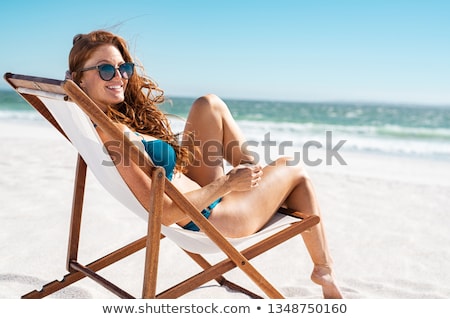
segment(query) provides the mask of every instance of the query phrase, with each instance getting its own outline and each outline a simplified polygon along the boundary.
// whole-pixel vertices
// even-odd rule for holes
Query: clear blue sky
[[[307,101],[314,100],[375,101],[450,104],[450,1],[424,0],[375,0],[243,1],[230,0],[178,1],[131,0],[125,1],[59,1],[7,2],[1,4],[0,21],[1,38],[0,73],[10,72],[57,78],[62,78],[67,67],[67,59],[73,35],[105,27],[127,38],[136,59],[143,62],[147,71],[170,96],[192,96],[213,92],[225,98],[234,98]],[[0,88],[7,88],[5,82],[1,81]]]

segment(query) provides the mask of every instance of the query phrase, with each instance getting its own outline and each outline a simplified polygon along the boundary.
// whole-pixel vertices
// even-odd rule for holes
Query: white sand
[[[450,298],[450,171],[450,163],[426,160],[345,153],[346,166],[323,166],[310,168],[322,209],[336,272],[346,298]],[[16,123],[0,123],[0,203],[0,298],[18,298],[22,295],[64,275],[76,152],[56,131],[45,124],[20,126]],[[112,250],[145,234],[146,227],[142,220],[132,214],[123,211],[121,206],[104,191],[89,174],[79,260],[87,263]],[[309,280],[312,265],[301,238],[295,238],[270,252],[255,259],[255,264],[288,298],[321,298],[321,289]],[[158,287],[159,291],[199,269],[168,240],[163,240]],[[140,252],[101,272],[108,278],[135,296],[139,296],[142,288],[143,254]],[[52,296],[52,298],[115,298],[115,296],[93,282],[83,279],[74,285]],[[230,292],[212,283],[185,296],[189,298],[244,298],[241,294]],[[249,287],[255,287],[244,275],[235,270],[229,273],[229,278],[240,280]]]

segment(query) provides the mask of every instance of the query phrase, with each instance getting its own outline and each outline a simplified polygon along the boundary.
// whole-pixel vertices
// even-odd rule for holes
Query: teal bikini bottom
[[[222,198],[219,198],[206,208],[202,210],[202,214],[207,218],[211,215],[211,210],[215,207],[221,202]],[[198,231],[200,230],[198,226],[193,222],[192,221],[190,222],[184,226],[182,227],[185,229],[193,231]]]

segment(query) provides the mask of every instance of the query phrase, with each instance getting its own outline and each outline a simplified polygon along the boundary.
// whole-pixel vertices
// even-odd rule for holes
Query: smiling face
[[[115,105],[124,101],[124,94],[128,80],[122,77],[117,70],[113,79],[109,81],[102,80],[97,69],[82,72],[81,79],[79,85],[94,102],[104,111],[106,111],[108,105]],[[117,67],[125,62],[119,50],[114,45],[106,44],[97,48],[91,55],[89,59],[85,61],[83,68],[86,68],[103,64],[111,64],[117,68]]]

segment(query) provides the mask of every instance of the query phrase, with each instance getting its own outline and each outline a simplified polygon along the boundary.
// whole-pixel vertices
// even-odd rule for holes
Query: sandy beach
[[[425,159],[350,153],[344,154],[348,166],[337,165],[312,167],[308,169],[315,184],[334,261],[336,274],[346,299],[431,299],[450,298],[450,231],[450,163]],[[65,263],[76,153],[72,146],[48,125],[41,123],[25,126],[12,122],[1,122],[0,127],[0,200],[0,298],[16,299],[50,281],[61,278],[66,272]],[[145,234],[146,225],[139,217],[124,211],[122,206],[107,194],[89,173],[79,260],[89,262],[110,251]],[[295,238],[270,252],[255,259],[255,266],[289,298],[321,298],[321,289],[309,280],[312,264],[301,239]],[[199,270],[170,240],[163,240],[158,285],[159,291],[188,275]],[[104,275],[135,296],[141,295],[144,255],[140,252],[102,271]],[[73,286],[55,294],[50,298],[116,298],[112,294],[88,280],[81,280]],[[232,292],[211,283],[188,294],[183,298],[246,298],[240,294]],[[251,289],[254,285],[238,271],[234,270],[228,274],[230,279],[240,280]]]

